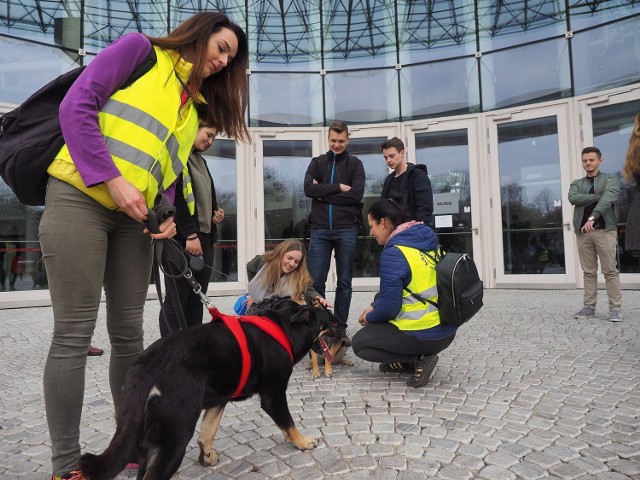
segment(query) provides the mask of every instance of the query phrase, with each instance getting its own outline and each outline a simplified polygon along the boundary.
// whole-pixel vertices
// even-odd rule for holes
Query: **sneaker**
[[[581,310],[574,315],[574,318],[578,319],[582,319],[595,318],[595,309],[589,306],[585,305]]]
[[[407,380],[407,384],[415,388],[425,386],[429,381],[432,376],[439,359],[438,355],[424,355],[415,363],[415,369],[412,376]]]
[[[60,475],[52,475],[51,480],[85,480],[84,476],[78,471],[73,471],[66,474]]]
[[[91,344],[88,348],[88,356],[99,356],[103,355],[104,351],[105,350],[96,347],[92,345]]]
[[[619,310],[611,310],[608,319],[611,322],[622,322],[622,318],[621,311]]]
[[[395,362],[393,363],[384,363],[379,365],[379,371],[387,373],[406,373],[410,374],[414,372],[415,368],[413,363],[407,363]]]

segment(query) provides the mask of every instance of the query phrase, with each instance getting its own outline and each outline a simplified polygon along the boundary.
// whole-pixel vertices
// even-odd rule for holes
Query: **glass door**
[[[409,158],[409,162],[426,165],[431,183],[434,203],[433,224],[441,245],[448,251],[465,252],[472,256],[482,276],[482,249],[480,244],[485,233],[481,228],[481,212],[479,194],[479,187],[481,183],[478,153],[479,149],[476,119],[431,122],[412,125],[410,135],[410,150],[415,157]]]
[[[375,288],[379,287],[379,259],[382,248],[377,243],[374,238],[369,236],[369,230],[367,220],[367,213],[370,206],[381,197],[384,180],[390,171],[382,155],[381,144],[389,138],[399,135],[398,129],[394,126],[390,127],[356,128],[350,129],[350,138],[348,148],[350,154],[358,157],[363,163],[366,179],[363,200],[363,210],[364,234],[358,237],[353,275],[353,287]],[[329,275],[335,278],[333,265]]]
[[[583,131],[583,147],[596,146],[602,151],[603,156],[602,171],[619,175],[622,186],[618,203],[619,207],[618,232],[618,267],[621,272],[621,283],[638,282],[638,272],[640,272],[640,252],[634,251],[625,251],[625,227],[630,206],[634,195],[640,186],[626,180],[622,175],[622,170],[626,153],[636,114],[640,111],[639,88],[633,91],[584,99],[579,105]],[[604,283],[604,278],[600,276],[600,280]]]
[[[302,132],[296,131],[283,133],[282,131],[254,132],[255,164],[254,180],[249,189],[254,200],[254,205],[251,217],[255,220],[251,237],[255,239],[248,261],[256,254],[261,254],[288,238],[304,239],[306,222],[311,208],[311,200],[304,195],[304,177],[311,159],[322,151],[320,143],[321,134],[319,130]]]
[[[492,194],[491,202],[494,232],[501,232],[494,236],[495,279],[497,287],[541,283],[548,284],[575,285],[574,234],[571,223],[573,208],[567,200],[568,189],[571,179],[570,143],[568,136],[568,114],[566,106],[561,105],[487,116]]]
[[[239,250],[245,246],[239,244],[239,237],[238,232],[239,224],[238,219],[243,217],[238,213],[243,211],[243,197],[238,194],[238,175],[237,146],[234,140],[226,138],[217,137],[209,149],[202,153],[213,178],[217,201],[220,208],[224,209],[225,215],[223,222],[217,225],[218,239],[214,246],[214,259],[210,282],[238,282],[238,268]]]

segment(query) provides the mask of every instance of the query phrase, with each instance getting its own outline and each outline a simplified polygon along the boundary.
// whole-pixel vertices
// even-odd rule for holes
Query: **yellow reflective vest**
[[[389,320],[401,330],[405,331],[412,330],[424,330],[440,325],[440,319],[438,309],[429,302],[423,303],[408,292],[410,291],[417,294],[422,298],[437,302],[438,298],[435,262],[423,252],[414,248],[396,245],[406,259],[411,271],[411,281],[403,291],[403,296],[401,309],[395,319]]]
[[[199,123],[198,117],[193,101],[189,99],[184,106],[180,106],[183,87],[178,77],[186,84],[193,65],[183,60],[176,52],[163,50],[154,46],[158,62],[145,74],[129,87],[115,92],[109,99],[98,115],[100,128],[107,147],[116,166],[124,177],[142,192],[148,207],[152,207],[157,193],[166,190],[186,168],[186,164],[195,139]],[[118,208],[103,183],[89,188],[84,183],[71,158],[68,148],[64,145],[49,168],[49,174],[76,187],[107,208],[112,209]]]

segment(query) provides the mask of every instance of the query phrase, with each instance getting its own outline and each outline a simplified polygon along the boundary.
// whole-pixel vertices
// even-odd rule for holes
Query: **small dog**
[[[286,439],[301,450],[316,448],[316,440],[302,435],[295,426],[288,407],[286,389],[295,363],[302,359],[311,348],[319,353],[323,351],[319,338],[321,334],[336,335],[335,320],[330,312],[310,306],[300,305],[289,300],[283,300],[261,314],[281,329],[280,338],[249,322],[239,322],[246,338],[244,345],[221,320],[181,330],[158,340],[143,352],[129,370],[124,384],[120,403],[116,413],[116,431],[108,448],[101,455],[83,454],[80,461],[80,473],[88,480],[112,480],[130,461],[139,460],[138,480],[168,480],[178,470],[202,410],[206,408],[198,441],[200,449],[199,462],[204,466],[214,465],[219,459],[212,447],[225,406],[230,401],[239,401],[260,393],[261,407],[280,428]],[[244,361],[247,350],[250,357],[250,370]]]
[[[340,331],[336,328],[335,333],[327,331],[320,335],[319,342],[321,346],[324,359],[324,373],[325,377],[332,377],[333,373],[333,365],[339,365],[352,366],[353,364],[349,359],[345,357],[347,346],[344,342]],[[309,352],[310,358],[310,363],[307,369],[312,370],[312,378],[316,379],[320,377],[319,366],[319,359],[321,355],[312,350]]]

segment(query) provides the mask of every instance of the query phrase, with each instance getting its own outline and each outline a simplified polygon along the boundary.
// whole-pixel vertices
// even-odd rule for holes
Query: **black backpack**
[[[0,176],[13,191],[21,203],[27,205],[44,205],[46,188],[48,177],[47,170],[64,144],[59,121],[59,106],[69,89],[86,67],[78,67],[56,78],[33,94],[18,107],[0,117]],[[157,60],[153,47],[149,55],[119,89],[126,88],[151,69]]]
[[[419,295],[406,289],[409,293],[424,304],[429,303],[437,307],[439,311],[440,319],[443,324],[458,327],[472,318],[483,306],[483,284],[480,278],[475,263],[467,253],[445,252],[440,248],[432,253],[425,253],[436,265],[436,272],[438,295],[438,303],[423,298]]]

